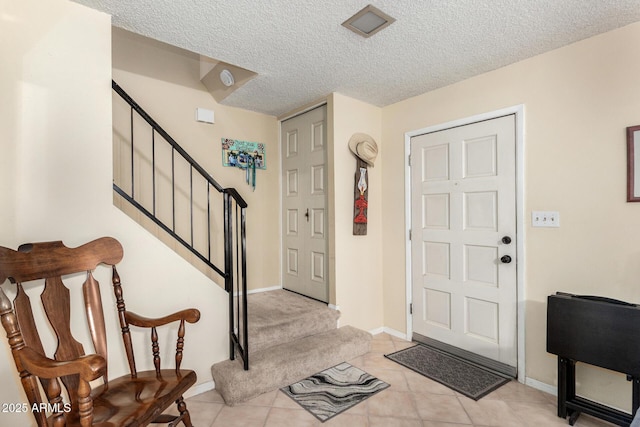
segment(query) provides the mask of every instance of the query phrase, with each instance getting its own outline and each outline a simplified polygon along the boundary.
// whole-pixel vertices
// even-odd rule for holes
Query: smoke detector
[[[221,71],[219,76],[221,81],[224,85],[228,87],[232,86],[235,82],[235,80],[233,74],[226,68]]]

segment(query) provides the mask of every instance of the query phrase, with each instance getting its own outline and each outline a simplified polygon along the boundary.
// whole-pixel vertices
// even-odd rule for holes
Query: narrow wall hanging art
[[[356,133],[350,138],[348,146],[357,159],[356,166],[354,193],[354,206],[353,235],[367,235],[368,211],[368,167],[373,166],[378,153],[378,148],[376,143],[371,136],[363,133]]]
[[[254,191],[256,187],[256,169],[266,170],[266,159],[265,144],[261,143],[235,140],[226,138],[222,138],[222,160],[223,166],[230,167],[236,167],[245,170],[245,179],[247,184],[251,186]]]

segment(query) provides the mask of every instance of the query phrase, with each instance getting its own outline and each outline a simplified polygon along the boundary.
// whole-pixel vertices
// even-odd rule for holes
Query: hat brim
[[[348,143],[349,148],[352,152],[355,155],[370,166],[374,166],[375,156],[372,158],[363,157],[358,151],[358,145],[364,143],[368,144],[374,148],[377,156],[377,144],[373,138],[367,134],[363,133],[355,133],[350,139]]]

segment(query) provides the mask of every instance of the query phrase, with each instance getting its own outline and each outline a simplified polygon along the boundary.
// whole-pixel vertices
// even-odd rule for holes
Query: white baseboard
[[[184,393],[183,397],[186,399],[206,392],[215,389],[215,384],[213,380],[204,383],[198,384],[192,387],[186,392]]]
[[[274,286],[270,287],[262,288],[250,290],[247,291],[247,294],[251,294],[265,292],[276,290],[283,289],[282,286]]]
[[[557,397],[557,387],[552,385],[547,384],[537,380],[527,377],[525,379],[525,385],[529,386],[536,389],[550,394]],[[611,406],[602,402],[600,402],[594,400],[596,403],[600,403],[606,405],[615,410],[626,413],[629,413],[629,410],[620,408],[615,406]]]
[[[381,333],[386,333],[390,335],[400,339],[406,340],[408,341],[406,334],[398,331],[391,328],[385,327],[381,327],[368,331],[373,335],[377,335]]]
[[[538,390],[548,393],[552,395],[557,396],[557,387],[552,385],[547,384],[537,380],[525,376],[525,385],[529,386]]]
[[[406,333],[403,333],[396,330],[388,327],[384,327],[384,332],[397,338],[402,339],[408,341],[412,341],[407,337]]]

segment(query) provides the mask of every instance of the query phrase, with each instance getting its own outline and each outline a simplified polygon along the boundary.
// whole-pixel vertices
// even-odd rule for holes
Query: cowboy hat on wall
[[[355,133],[350,139],[348,145],[350,149],[358,160],[356,167],[354,193],[354,207],[353,230],[353,235],[367,235],[368,211],[368,179],[367,170],[368,166],[373,167],[378,153],[378,148],[374,139],[369,135],[362,133]]]
[[[350,149],[355,155],[369,166],[373,167],[378,153],[378,148],[374,139],[366,133],[355,133],[350,139],[348,144]]]

